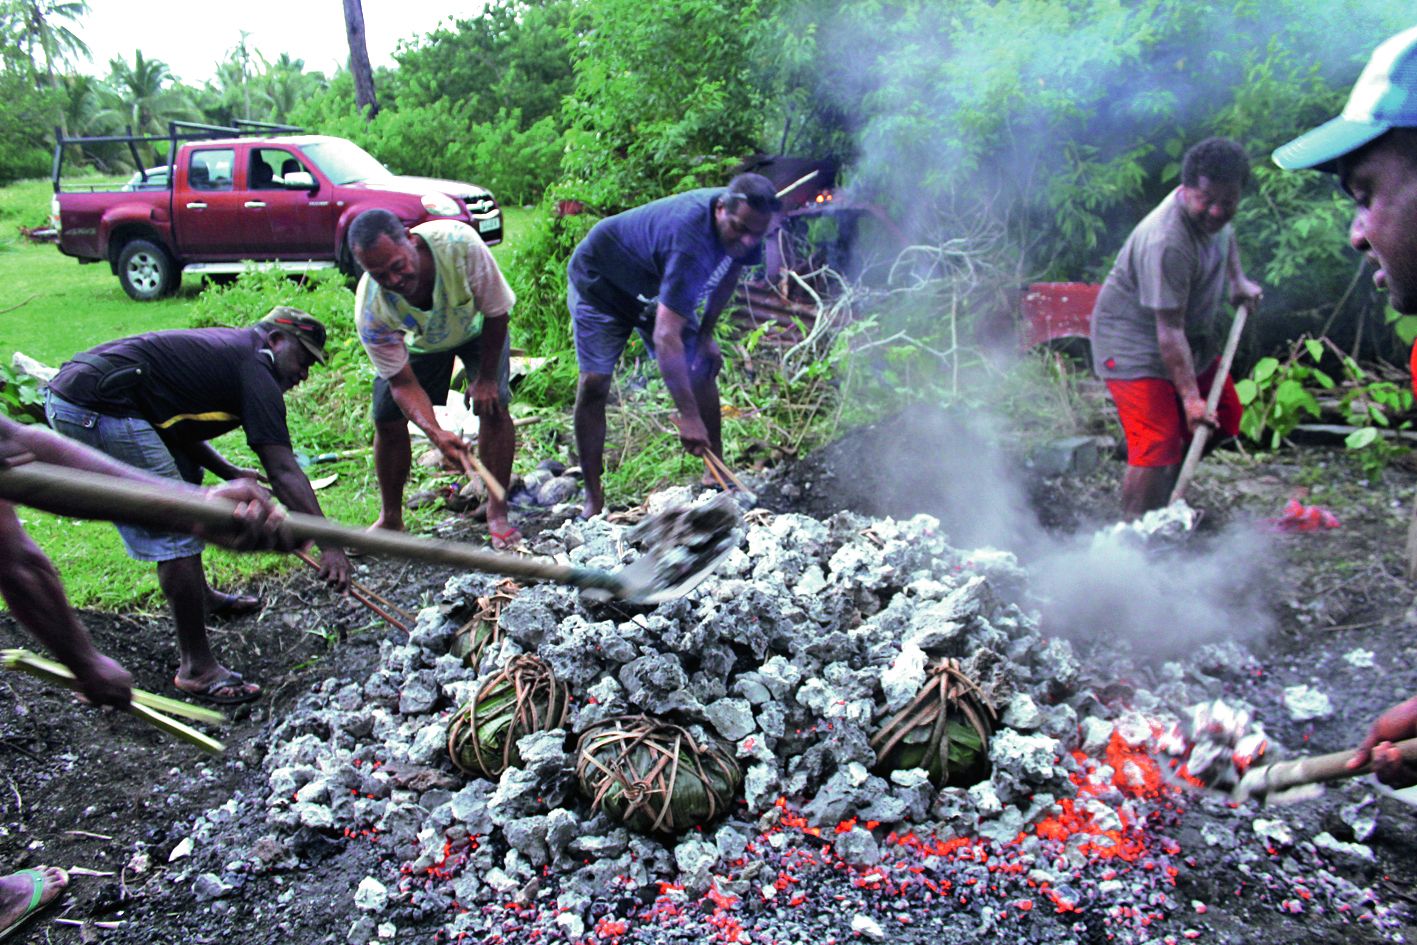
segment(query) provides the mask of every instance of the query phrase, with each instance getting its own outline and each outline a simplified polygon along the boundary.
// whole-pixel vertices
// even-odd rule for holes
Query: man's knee
[[[587,406],[599,406],[603,407],[608,399],[612,379],[610,374],[582,373],[579,379],[577,391],[577,404]]]
[[[408,421],[401,416],[398,420],[383,421],[375,424],[376,443],[386,447],[394,446],[411,441],[407,426]]]

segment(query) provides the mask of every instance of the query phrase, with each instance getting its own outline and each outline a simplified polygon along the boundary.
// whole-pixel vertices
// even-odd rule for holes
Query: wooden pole
[[[1214,414],[1237,349],[1239,341],[1250,311],[1250,303],[1245,303],[1237,309],[1226,343],[1207,397],[1206,408],[1207,417]],[[1175,503],[1181,500],[1204,452],[1205,447],[1213,431],[1209,425],[1201,424],[1195,432],[1169,501]]]
[[[229,500],[170,492],[130,480],[38,462],[0,470],[0,497],[25,504],[42,504],[46,496],[62,498],[82,517],[125,521],[160,529],[174,529],[174,522],[195,522],[218,530],[230,527],[236,504]],[[619,574],[595,569],[567,566],[525,557],[478,550],[466,544],[383,530],[366,531],[321,517],[288,511],[282,528],[293,544],[309,541],[479,571],[607,591],[619,597],[635,597],[658,590],[652,587],[631,587]]]

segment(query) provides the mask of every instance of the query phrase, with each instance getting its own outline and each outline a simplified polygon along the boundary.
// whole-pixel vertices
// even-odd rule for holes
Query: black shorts
[[[480,364],[481,335],[458,347],[445,351],[426,353],[409,353],[409,364],[419,384],[434,405],[446,404],[450,384],[454,357],[461,359],[471,379],[475,378]],[[392,423],[404,417],[393,397],[387,380],[381,377],[376,379],[373,390],[373,419],[376,424]],[[510,403],[510,337],[504,340],[498,368],[499,398],[504,408]]]

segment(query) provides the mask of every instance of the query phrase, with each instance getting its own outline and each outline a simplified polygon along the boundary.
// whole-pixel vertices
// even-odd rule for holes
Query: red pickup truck
[[[395,175],[357,145],[337,137],[304,134],[254,135],[245,129],[173,124],[167,137],[58,138],[53,168],[54,194],[51,213],[60,251],[85,263],[107,261],[129,297],[152,301],[177,289],[183,272],[239,273],[250,261],[293,272],[338,266],[352,274],[357,270],[344,239],[349,223],[363,210],[376,207],[391,210],[410,226],[436,218],[458,219],[471,225],[489,245],[502,241],[503,215],[491,193],[475,184]],[[139,172],[123,189],[60,189],[64,145],[126,142],[140,168],[136,142],[169,141],[170,165]]]

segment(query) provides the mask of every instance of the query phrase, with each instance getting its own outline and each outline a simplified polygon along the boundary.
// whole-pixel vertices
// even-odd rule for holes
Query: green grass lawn
[[[52,245],[32,244],[18,237],[17,226],[43,226],[48,218],[51,189],[48,180],[22,182],[0,189],[0,282],[11,289],[0,306],[0,357],[6,365],[17,350],[54,367],[75,353],[107,340],[144,331],[187,327],[203,283],[189,275],[176,295],[158,302],[140,303],[129,300],[106,264],[81,265]],[[79,606],[110,609],[160,605],[154,567],[127,559],[115,529],[108,523],[80,521],[21,509],[28,531],[57,564],[72,601]],[[351,524],[369,523],[377,513],[377,492],[369,454],[310,469],[312,480],[338,473],[338,481],[317,493],[327,516]],[[210,578],[216,586],[249,581],[253,575],[302,566],[285,556],[234,554],[212,549],[205,557]],[[216,441],[217,448],[239,465],[256,466],[239,430]],[[506,231],[512,238],[526,227],[531,211],[512,207],[506,211]],[[286,398],[291,413],[320,409],[318,404],[301,399],[299,388]],[[412,529],[430,523],[433,511],[410,519]],[[510,239],[493,249],[494,256],[503,257],[512,249]],[[417,488],[417,470],[410,491]]]

